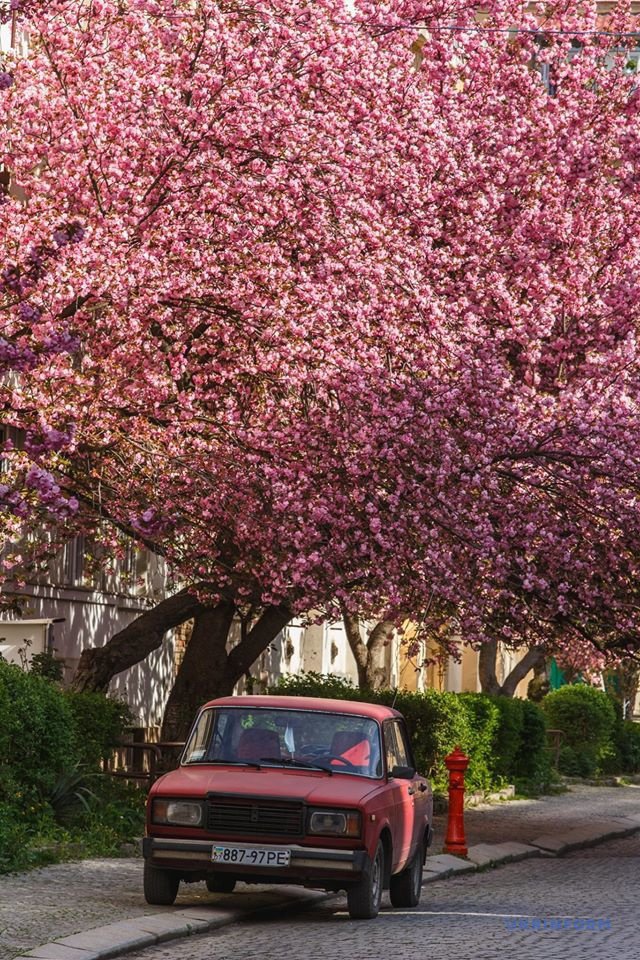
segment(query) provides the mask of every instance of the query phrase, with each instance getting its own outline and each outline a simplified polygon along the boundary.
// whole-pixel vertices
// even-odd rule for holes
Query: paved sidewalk
[[[105,960],[144,946],[228,924],[258,910],[286,912],[326,895],[297,888],[238,886],[238,892],[227,896],[209,894],[203,884],[182,885],[175,907],[160,908],[147,905],[142,896],[142,860],[132,858],[95,860],[53,866],[23,874],[0,877],[0,960],[28,957],[44,960]],[[640,830],[640,786],[611,788],[574,786],[569,793],[535,800],[513,801],[478,807],[464,812],[469,854],[467,861],[441,853],[447,817],[436,817],[436,835],[425,873],[425,884],[515,859],[554,855]]]

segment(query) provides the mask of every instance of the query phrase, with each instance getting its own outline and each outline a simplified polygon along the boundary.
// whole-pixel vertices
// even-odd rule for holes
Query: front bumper
[[[355,880],[369,868],[369,858],[366,851],[311,847],[294,844],[259,844],[260,848],[277,852],[287,849],[291,851],[290,866],[276,869],[272,868],[234,864],[212,863],[211,857],[213,844],[223,841],[174,839],[168,838],[144,837],[142,844],[143,855],[152,866],[179,870],[182,874],[191,873],[201,874],[222,873],[232,874],[239,879],[259,880],[268,878],[279,882],[291,882],[296,879],[304,881],[319,879],[336,879]],[[233,842],[234,847],[250,849],[256,844]]]

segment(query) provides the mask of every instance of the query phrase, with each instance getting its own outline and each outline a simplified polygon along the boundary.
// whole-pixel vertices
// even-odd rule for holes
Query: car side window
[[[384,726],[384,737],[387,767],[388,774],[395,766],[404,765],[404,761],[401,759],[403,754],[401,743],[398,737],[396,722],[387,722]]]
[[[411,748],[405,725],[400,721],[395,721],[394,724],[398,747],[399,754],[403,759],[399,761],[399,765],[414,767],[414,765]]]

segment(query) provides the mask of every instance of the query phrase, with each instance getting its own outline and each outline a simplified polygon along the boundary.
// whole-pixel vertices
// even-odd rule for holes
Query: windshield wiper
[[[288,758],[264,757],[260,757],[260,763],[271,763],[307,769],[320,769],[332,775],[334,772],[332,768],[316,762],[311,762]]]
[[[261,765],[258,761],[230,759],[202,759],[204,760],[192,761],[188,761],[192,763],[198,763],[214,765],[243,765],[252,767],[257,769],[261,769]]]

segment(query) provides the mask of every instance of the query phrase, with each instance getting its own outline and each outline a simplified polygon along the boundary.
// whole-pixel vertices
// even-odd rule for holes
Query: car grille
[[[267,802],[259,798],[251,799],[240,798],[236,799],[210,798],[208,802],[206,826],[207,830],[220,836],[260,835],[281,836],[302,836],[304,820],[303,805],[299,803],[277,802]]]

